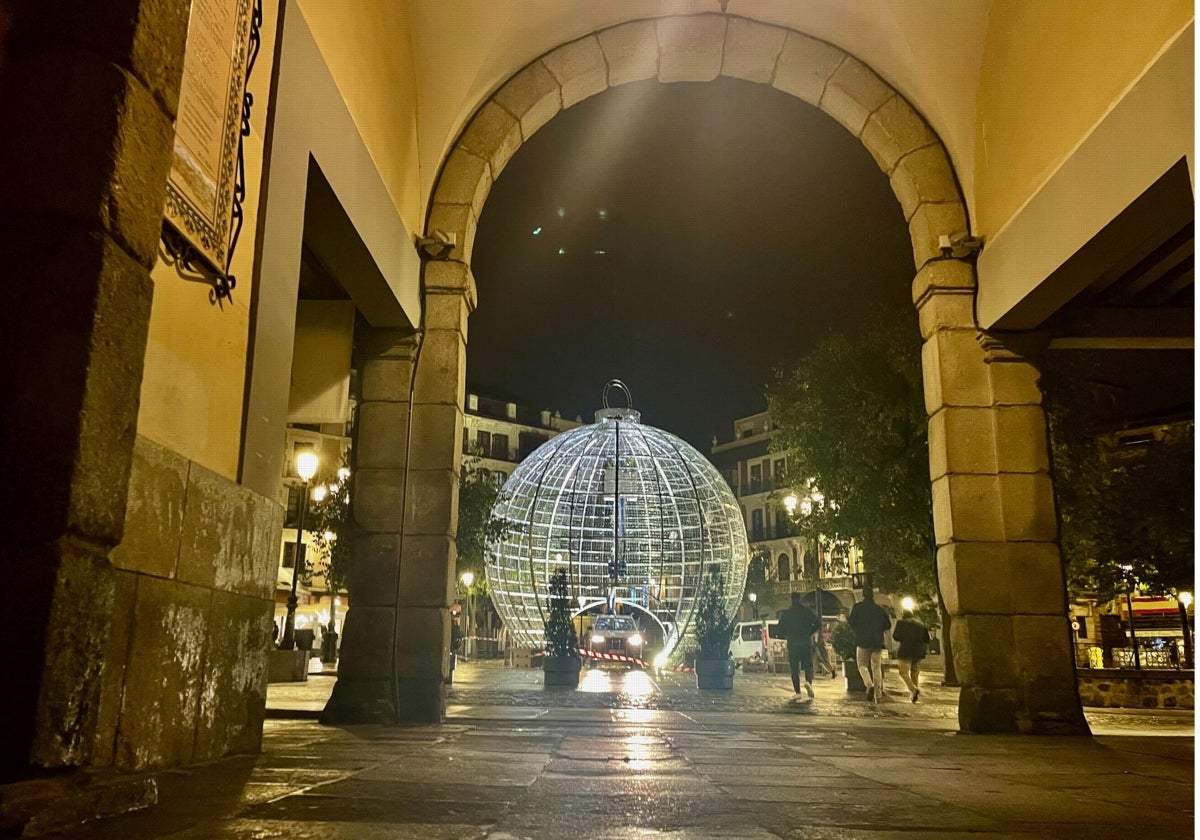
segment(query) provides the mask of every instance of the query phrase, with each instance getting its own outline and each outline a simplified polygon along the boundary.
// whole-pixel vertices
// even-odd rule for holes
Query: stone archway
[[[426,265],[426,316],[419,357],[414,364],[400,577],[415,581],[411,595],[402,598],[394,638],[447,643],[450,590],[416,582],[448,580],[453,567],[459,446],[465,380],[466,324],[477,294],[470,266],[477,221],[493,183],[518,148],[560,111],[608,88],[652,77],[662,82],[709,81],[724,75],[774,87],[824,111],[862,141],[889,180],[908,223],[916,269],[912,292],[920,320],[940,584],[950,613],[957,671],[962,684],[959,726],[966,731],[1087,732],[1076,688],[1037,368],[1026,358],[977,328],[974,317],[975,273],[971,263],[942,256],[938,237],[967,234],[965,207],[944,145],[915,109],[869,67],[839,48],[795,31],[738,17],[708,14],[637,21],[614,26],[559,47],[523,68],[481,105],[447,156],[434,191],[427,226],[457,235],[450,261]],[[417,685],[427,714],[444,667],[424,653],[405,658],[400,640],[393,648],[395,685]],[[361,434],[369,434],[371,421],[364,412]]]

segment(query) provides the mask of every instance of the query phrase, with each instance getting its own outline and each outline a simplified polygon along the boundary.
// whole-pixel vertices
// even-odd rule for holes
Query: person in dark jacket
[[[899,663],[899,673],[911,694],[911,702],[916,703],[920,695],[919,684],[919,672],[921,659],[925,658],[930,637],[928,629],[914,618],[911,610],[905,610],[893,630],[893,638],[899,645],[897,656]]]
[[[814,696],[812,685],[813,673],[813,651],[812,646],[813,634],[820,629],[820,621],[812,611],[801,602],[800,593],[792,593],[791,606],[780,614],[779,628],[787,640],[789,662],[793,687],[796,695],[800,694],[799,674],[802,667],[805,675],[805,691],[811,700]]]
[[[891,628],[891,618],[883,608],[874,602],[872,590],[868,587],[863,590],[864,600],[853,605],[847,620],[854,633],[856,646],[856,661],[864,682],[867,686],[867,699],[872,702],[880,702],[883,698],[882,652],[885,648],[884,634]]]

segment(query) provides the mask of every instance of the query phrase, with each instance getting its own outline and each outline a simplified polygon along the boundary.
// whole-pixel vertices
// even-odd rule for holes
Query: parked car
[[[600,615],[595,618],[588,641],[588,646],[591,651],[628,655],[641,658],[642,653],[643,639],[633,618],[625,615]]]
[[[733,659],[738,660],[750,659],[757,653],[761,660],[766,661],[770,660],[769,653],[773,650],[780,655],[786,657],[786,640],[779,631],[779,622],[775,619],[761,619],[752,621],[740,622],[736,624],[730,650]],[[764,626],[766,630],[766,639],[764,639]]]

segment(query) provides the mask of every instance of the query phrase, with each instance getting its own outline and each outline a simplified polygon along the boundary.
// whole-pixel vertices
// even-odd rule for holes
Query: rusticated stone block
[[[344,621],[340,647],[339,675],[355,680],[390,680],[392,676],[392,661],[393,641],[396,630],[396,609],[389,607],[367,607],[352,603]]]
[[[912,284],[912,298],[914,305],[920,308],[933,297],[939,297],[947,294],[973,294],[977,285],[974,267],[966,261],[954,259],[940,259],[935,261],[924,263],[917,272]],[[973,316],[957,326],[962,327],[974,327],[975,321]]]
[[[1052,482],[1048,473],[1002,473],[999,477],[1005,539],[1021,541],[1052,542],[1058,538]]]
[[[903,210],[906,220],[911,219],[920,204],[927,202],[954,202],[960,199],[958,188],[950,161],[943,146],[939,142],[912,152],[901,158],[891,173],[890,184]]]
[[[1046,418],[1040,406],[1004,406],[993,409],[995,420],[999,472],[1049,473],[1049,450],[1047,436]]]
[[[452,330],[431,330],[426,333],[416,372],[414,399],[416,403],[437,403],[463,405],[465,396],[466,361],[466,345],[462,334]]]
[[[597,39],[605,56],[608,67],[608,85],[615,86],[656,76],[658,71],[658,46],[654,21],[644,20],[619,25],[597,33]]]
[[[784,29],[741,18],[734,18],[729,20],[725,37],[723,61],[721,69],[722,75],[760,83],[770,83],[774,75],[776,62],[782,50],[787,33]]]
[[[448,258],[457,261],[470,262],[477,225],[477,217],[469,204],[448,204],[435,202],[431,210],[427,226],[427,230],[441,230],[456,235],[456,244]]]
[[[494,102],[488,101],[475,115],[459,140],[458,146],[463,150],[488,162],[491,168],[492,177],[496,179],[522,143],[520,124],[517,119]]]
[[[266,697],[268,651],[271,647],[273,604],[268,600],[217,591],[213,593],[208,626],[208,648],[205,660],[203,685],[200,694],[193,761],[202,761],[237,753],[254,753],[260,749]]]
[[[661,82],[710,81],[720,75],[726,24],[725,17],[714,15],[690,16],[661,18],[655,21],[660,52],[658,77]]]
[[[356,523],[365,531],[378,532],[399,532],[402,521],[406,488],[406,472],[400,468],[377,469],[360,467],[355,474],[354,493],[352,499],[352,514]]]
[[[833,74],[847,57],[843,51],[829,44],[795,32],[788,32],[776,66],[775,76],[772,84],[775,88],[793,95],[810,104],[816,106],[820,103],[827,83]]]
[[[52,4],[40,4],[36,15],[19,16],[20,29],[14,33],[14,41],[56,39],[83,47],[131,73],[148,87],[170,119],[176,117],[189,15],[189,3],[184,0],[113,0],[105,5],[104,14],[97,14],[89,0],[68,0]]]
[[[400,552],[400,537],[398,533],[357,535],[354,544],[354,561],[349,570],[349,589],[351,602],[356,606],[372,607],[377,606],[394,606],[397,602],[397,584],[401,559]]]
[[[127,661],[125,687],[118,728],[117,762],[126,769],[142,769],[179,765],[192,761],[199,702],[205,676],[204,665],[209,633],[209,610],[213,594],[211,590],[150,577],[143,577],[138,581],[132,640]]]
[[[329,700],[321,715],[321,722],[328,725],[357,724],[393,724],[398,722],[394,698],[393,679],[368,679],[348,676],[339,668],[339,676]]]
[[[960,692],[958,715],[960,731],[977,734],[993,734],[1014,733],[1018,731],[1017,723],[1020,703],[1017,690],[1012,688],[995,688],[965,684]]]
[[[965,236],[968,231],[965,211],[960,200],[942,203],[922,203],[909,219],[909,230],[913,248],[915,265],[920,267],[930,260],[941,256],[940,237],[946,234],[953,239]]]
[[[984,360],[984,352],[977,341],[975,330],[945,330],[936,333],[925,342],[922,349],[922,366],[926,409],[931,414],[946,406],[972,407],[991,407],[991,394],[987,366]]]
[[[1051,543],[954,542],[938,548],[939,586],[948,611],[953,615],[978,614],[1011,615],[1018,613],[1036,615],[1063,615],[1065,600],[1061,560],[1057,544]]]
[[[400,569],[401,606],[446,607],[453,601],[455,586],[455,542],[446,536],[413,536],[404,538]]]
[[[542,61],[561,87],[562,108],[568,108],[584,99],[601,92],[607,88],[607,68],[603,52],[595,35],[565,44],[543,57]]]
[[[361,469],[403,469],[406,463],[409,433],[409,409],[408,402],[363,402],[359,408],[356,449],[357,466]]]
[[[537,61],[527,67],[511,79],[493,96],[493,100],[520,121],[523,138],[527,140],[561,109],[561,92],[557,82],[542,62]]]
[[[870,115],[862,131],[861,139],[883,171],[890,174],[901,157],[920,148],[936,142],[937,138],[924,120],[903,97],[898,94],[887,101]]]
[[[425,299],[425,321],[427,330],[447,330],[459,332],[466,341],[468,337],[468,317],[472,309],[466,295],[429,293],[428,287]]]
[[[414,364],[410,359],[370,359],[363,364],[362,381],[362,399],[366,402],[378,402],[385,401],[404,402],[408,401]]]
[[[139,435],[134,446],[124,537],[109,555],[115,567],[167,578],[173,577],[180,548],[189,462],[181,456]]]
[[[929,339],[938,331],[952,329],[971,329],[974,325],[974,294],[971,290],[957,293],[941,293],[927,296],[919,308],[919,328],[924,339]],[[926,263],[926,267],[937,264],[932,262]]]
[[[244,589],[244,594],[268,600],[274,596],[285,510],[278,502],[247,490],[250,503],[253,533],[251,549],[252,579],[255,585]]]
[[[193,462],[189,469],[187,496],[184,509],[179,558],[176,577],[182,581],[232,592],[257,595],[261,593],[261,564],[254,553],[253,535],[256,525],[249,490]]]
[[[400,678],[435,681],[440,686],[445,675],[445,661],[444,652],[448,647],[450,636],[450,611],[445,608],[406,607],[399,611],[396,631],[397,673]]]
[[[425,288],[430,295],[461,297],[469,312],[474,310],[477,297],[477,288],[475,279],[468,265],[454,261],[440,261],[427,264],[425,276]],[[456,328],[466,336],[466,329],[460,329],[456,318],[452,318],[448,324],[444,325],[440,323],[435,326],[426,321],[426,329]]]
[[[452,536],[453,526],[457,519],[459,483],[457,474],[448,468],[437,470],[409,470],[410,486],[406,515],[405,536],[427,535]]]
[[[148,274],[119,245],[99,231],[85,232],[65,221],[47,225],[44,219],[17,214],[7,216],[0,239],[0,261],[5,265],[15,309],[3,339],[8,358],[20,361],[10,375],[5,427],[10,439],[21,442],[8,449],[8,482],[22,492],[11,494],[7,513],[22,524],[22,537],[51,541],[67,530],[110,547],[120,541],[123,532],[138,408],[139,390],[153,287]]]
[[[398,721],[413,723],[441,723],[445,716],[445,702],[443,682],[420,678],[398,678],[397,683],[397,696],[399,704],[396,713]]]
[[[126,659],[133,629],[138,575],[122,570],[113,570],[114,591],[109,632],[103,648],[104,665],[101,673],[95,745],[91,763],[95,766],[106,767],[113,763],[115,745],[127,664]]]
[[[443,204],[468,204],[477,218],[491,187],[492,178],[487,161],[457,147],[450,155],[439,177],[435,202]]]
[[[144,85],[97,54],[62,44],[39,44],[37,48],[14,50],[6,55],[5,92],[0,100],[0,113],[23,115],[20,132],[7,132],[0,140],[0,179],[6,186],[0,193],[0,210],[16,210],[35,216],[43,214],[105,231],[145,268],[153,267],[156,257],[174,131],[172,122]]]
[[[929,419],[930,479],[936,479],[948,473],[994,474],[997,470],[997,457],[992,410],[987,408],[963,408],[948,407],[935,412]]]
[[[932,482],[935,539],[939,546],[954,541],[971,541],[998,542],[1004,538],[1003,516],[999,477],[992,475],[948,474]]]
[[[34,765],[49,768],[88,764],[96,742],[103,661],[115,599],[115,582],[112,569],[98,550],[66,539],[60,539],[50,546],[44,556],[25,556],[26,562],[50,563],[54,571],[53,593],[45,635],[45,652],[37,695],[36,721],[33,741],[28,758]]]
[[[853,57],[847,56],[829,78],[819,104],[820,108],[839,122],[857,137],[861,134],[869,116],[895,94],[894,90],[868,67]]]
[[[1043,396],[1040,384],[1040,373],[1035,365],[1023,362],[1006,362],[987,365],[994,402],[998,405],[1041,405]]]
[[[1013,620],[1010,616],[990,615],[953,616],[951,624],[952,642],[957,674],[964,686],[1014,689],[1018,686],[1016,660],[1016,644],[1013,628]]]
[[[461,447],[463,423],[463,415],[459,406],[451,404],[416,404],[413,409],[411,436],[412,453],[409,468],[415,470],[443,469],[458,472],[461,461]]]

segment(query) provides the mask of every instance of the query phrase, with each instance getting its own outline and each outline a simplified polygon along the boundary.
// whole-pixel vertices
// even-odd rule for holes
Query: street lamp
[[[759,619],[759,609],[757,603],[757,593],[749,592],[748,597],[752,605],[753,613],[755,621]]]
[[[1194,653],[1187,611],[1194,599],[1190,591],[1179,591],[1177,597],[1180,614],[1184,645],[1185,668],[1190,669],[1194,668]]]
[[[293,557],[293,568],[290,595],[288,599],[284,630],[279,646],[279,650],[295,650],[295,615],[298,602],[297,591],[297,583],[305,556],[305,548],[303,544],[304,520],[307,504],[309,482],[316,473],[320,461],[314,452],[305,450],[297,454],[295,462],[296,473],[302,479],[302,488],[298,503],[297,536]]]
[[[911,612],[915,609],[915,600],[910,596],[904,596],[901,600],[902,611]]]
[[[461,582],[467,590],[468,607],[467,610],[467,633],[464,645],[464,654],[469,658],[473,655],[475,647],[472,634],[473,628],[473,592],[472,587],[475,577],[472,572],[468,571],[461,576]]]
[[[1134,657],[1135,668],[1140,670],[1140,655],[1139,648],[1134,626],[1134,616],[1131,596],[1133,585],[1132,565],[1122,565],[1120,568],[1122,573],[1122,577],[1126,585],[1126,594],[1129,617],[1129,627],[1130,639]]]

